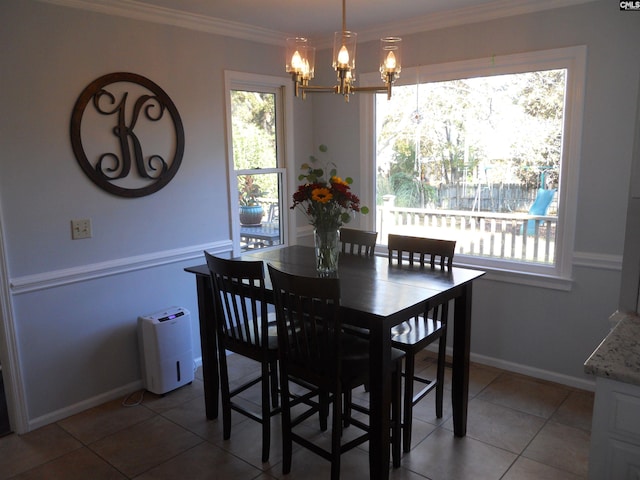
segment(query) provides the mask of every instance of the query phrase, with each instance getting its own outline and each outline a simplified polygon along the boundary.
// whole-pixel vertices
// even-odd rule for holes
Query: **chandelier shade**
[[[400,37],[385,37],[380,40],[380,64],[379,69],[385,86],[379,87],[356,87],[355,81],[357,34],[346,29],[346,0],[342,0],[342,30],[334,34],[332,65],[337,75],[337,84],[333,86],[318,86],[310,85],[309,81],[314,77],[315,63],[315,48],[310,45],[306,37],[300,37],[286,38],[286,55],[285,68],[286,72],[291,74],[295,87],[294,96],[300,96],[304,99],[307,92],[330,92],[343,95],[347,102],[350,94],[357,92],[379,93],[384,91],[390,99],[392,85],[399,76],[402,62]]]

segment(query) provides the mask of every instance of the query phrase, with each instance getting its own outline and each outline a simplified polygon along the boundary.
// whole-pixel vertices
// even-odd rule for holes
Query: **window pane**
[[[385,244],[388,233],[395,233],[456,239],[458,254],[546,265],[554,265],[558,220],[558,205],[566,84],[566,69],[558,69],[394,87],[393,97],[389,102],[384,94],[376,98],[377,158],[377,225],[380,243]]]
[[[277,162],[276,107],[276,101],[275,94],[254,91],[232,90],[231,95],[232,132],[234,170],[265,168],[277,168]]]
[[[283,230],[280,217],[280,205],[282,178],[282,171],[271,173],[258,173],[237,175],[240,207],[240,246],[242,251],[283,244],[282,236]]]

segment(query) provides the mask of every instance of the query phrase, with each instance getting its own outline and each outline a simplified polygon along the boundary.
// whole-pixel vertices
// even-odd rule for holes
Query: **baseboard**
[[[525,365],[515,363],[482,355],[470,353],[470,358],[472,362],[480,364],[494,367],[511,372],[516,373],[564,385],[570,387],[588,391],[595,391],[595,379],[591,380],[566,375]],[[453,352],[447,352],[450,354]]]
[[[143,388],[142,379],[125,385],[75,404],[33,419],[30,419],[28,423],[28,432],[61,420],[76,414],[118,398],[124,398],[130,393]]]
[[[55,422],[59,421],[76,414],[118,398],[124,398],[131,393],[143,388],[142,379],[126,385],[75,404],[28,421],[28,432]],[[194,365],[196,369],[202,367],[202,357],[198,357],[194,359]]]
[[[470,353],[470,358],[471,362],[487,366],[498,368],[509,372],[516,373],[547,381],[556,383],[570,387],[593,392],[595,391],[595,379],[580,378],[566,375],[525,365],[507,361],[488,356]],[[437,353],[437,346],[431,345],[425,349]],[[447,355],[452,356],[453,352],[452,347],[447,347]]]

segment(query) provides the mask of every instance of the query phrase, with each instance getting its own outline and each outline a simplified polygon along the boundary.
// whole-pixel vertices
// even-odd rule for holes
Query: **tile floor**
[[[207,421],[204,415],[203,385],[198,373],[194,383],[159,397],[146,391],[141,405],[125,407],[121,398],[21,436],[13,434],[0,438],[0,479],[62,479],[67,480],[138,479],[231,479],[235,480],[298,479],[329,479],[329,463],[299,447],[294,450],[292,473],[283,478],[281,471],[281,453],[278,416],[274,418],[270,462],[260,463],[260,425],[235,413],[231,440],[222,440],[221,420]],[[391,480],[499,480],[565,480],[586,478],[593,397],[591,393],[472,363],[467,437],[453,437],[450,408],[445,407],[443,419],[435,418],[433,399],[429,397],[416,406],[412,450],[402,458],[402,467],[391,471]],[[342,456],[342,479],[353,480],[369,478],[366,445]],[[229,359],[237,375],[255,368],[236,354]],[[421,368],[433,369],[431,361],[426,355]],[[362,391],[357,396],[366,401],[367,394]]]

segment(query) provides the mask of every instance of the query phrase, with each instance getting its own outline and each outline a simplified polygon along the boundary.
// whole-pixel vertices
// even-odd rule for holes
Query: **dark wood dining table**
[[[484,275],[483,271],[455,267],[449,270],[422,268],[417,266],[390,264],[386,257],[367,258],[351,255],[340,255],[337,275],[340,281],[343,322],[366,328],[370,333],[370,425],[369,458],[371,479],[388,479],[390,454],[391,348],[391,328],[418,314],[425,312],[427,307],[453,301],[453,348],[451,401],[453,414],[454,436],[466,436],[469,372],[472,293],[473,281]],[[208,419],[217,418],[219,381],[213,304],[209,272],[205,264],[184,269],[196,276],[198,300],[206,415]],[[237,258],[244,261],[260,260],[275,267],[297,275],[316,276],[314,249],[306,246],[290,246],[285,248],[256,250]],[[268,291],[272,288],[268,274],[266,280]]]

